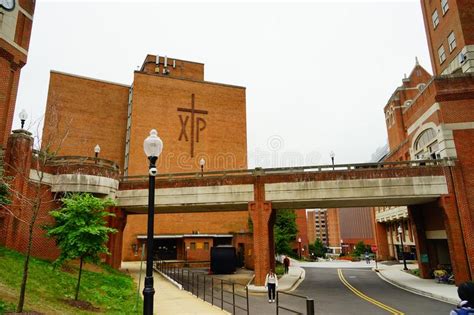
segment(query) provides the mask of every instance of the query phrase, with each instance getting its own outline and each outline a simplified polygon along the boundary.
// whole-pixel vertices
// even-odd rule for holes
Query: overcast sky
[[[387,138],[383,108],[394,89],[401,84],[402,75],[411,71],[418,55],[421,65],[432,73],[419,0],[392,2],[349,2],[257,3],[182,3],[89,1],[84,3],[41,1],[37,1],[28,61],[22,72],[15,116],[14,126],[19,127],[17,115],[24,107],[35,120],[44,114],[50,69],[126,84],[131,84],[134,71],[148,53],[205,63],[205,80],[245,86],[247,95],[247,120],[249,167],[329,164],[329,151],[334,150],[336,163],[367,162],[376,148],[385,144]]]

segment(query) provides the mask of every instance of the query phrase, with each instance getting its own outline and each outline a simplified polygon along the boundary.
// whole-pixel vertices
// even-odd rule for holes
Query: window
[[[195,242],[191,242],[190,244],[190,248],[191,250],[195,250],[196,248],[196,243]]]
[[[437,11],[438,10],[435,10],[432,15],[432,21],[434,29],[436,29],[436,28],[439,23],[439,17]]]
[[[444,16],[449,9],[448,0],[441,0],[441,5],[443,14]]]
[[[421,83],[417,85],[417,88],[420,92],[424,90],[426,86],[426,85],[425,83]]]
[[[209,242],[204,242],[204,250],[209,250]]]
[[[441,45],[438,50],[439,60],[441,65],[446,59],[446,55],[445,52],[444,47],[445,46]]]
[[[435,159],[440,158],[438,142],[437,141],[437,134],[434,128],[430,128],[423,131],[417,138],[414,143],[414,148],[416,159]]]
[[[448,43],[450,52],[452,52],[456,47],[456,41],[454,32],[451,32],[448,37]]]
[[[415,150],[417,150],[417,151],[427,146],[432,140],[436,138],[436,131],[432,128],[430,128],[424,131],[420,134],[415,142]]]

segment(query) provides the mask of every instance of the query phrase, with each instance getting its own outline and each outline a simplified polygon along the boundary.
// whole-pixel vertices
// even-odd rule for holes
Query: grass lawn
[[[93,314],[93,312],[81,310],[64,302],[69,299],[74,299],[75,287],[77,283],[78,268],[72,267],[66,272],[53,268],[50,262],[32,258],[30,263],[24,311],[35,311],[46,314]],[[137,288],[131,277],[113,269],[105,265],[101,265],[98,272],[83,270],[79,295],[79,300],[90,302],[95,307],[99,308],[99,313],[114,314],[138,314],[142,312],[142,302],[140,298],[137,310],[135,308]],[[19,295],[24,259],[23,255],[0,246],[0,314],[15,310]]]

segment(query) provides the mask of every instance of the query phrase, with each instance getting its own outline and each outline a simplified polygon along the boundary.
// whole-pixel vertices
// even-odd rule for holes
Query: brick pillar
[[[124,210],[118,208],[114,208],[109,211],[115,214],[115,217],[109,217],[109,227],[117,229],[117,232],[109,236],[108,246],[110,254],[106,256],[106,263],[118,270],[121,266],[122,257],[123,237],[123,232],[126,225],[126,215]]]
[[[448,240],[451,252],[451,242],[460,249],[464,249],[464,258],[459,257],[460,261],[465,261],[466,273],[466,280],[474,280],[474,208],[474,204],[469,202],[470,194],[468,189],[469,181],[464,180],[469,176],[463,176],[463,169],[466,170],[466,165],[462,170],[460,164],[455,164],[457,165],[445,167],[445,172],[448,183],[450,194],[448,198],[442,198],[440,205],[445,211],[447,218],[446,225],[451,224],[446,229],[448,236]],[[450,240],[451,229],[454,232]],[[456,282],[458,282],[458,278],[456,275]],[[457,243],[462,242],[462,246]]]
[[[14,130],[8,139],[7,147],[4,160],[5,176],[9,178],[8,183],[11,189],[10,194],[11,203],[8,207],[12,213],[6,213],[5,220],[6,234],[4,240],[5,246],[12,248],[18,248],[19,243],[22,239],[19,234],[20,221],[16,218],[22,216],[22,205],[23,199],[21,196],[27,194],[29,175],[31,167],[33,140],[30,133],[25,130]],[[11,193],[12,190],[16,193]]]
[[[431,270],[430,263],[425,260],[425,258],[429,257],[427,242],[426,237],[422,207],[417,205],[408,206],[409,218],[414,229],[414,235],[416,247],[419,268],[421,278],[431,278]]]
[[[253,238],[254,266],[255,278],[254,283],[258,286],[263,286],[265,281],[265,277],[270,268],[275,269],[275,251],[274,244],[273,227],[275,220],[275,211],[273,210],[270,202],[265,202],[265,196],[264,185],[261,181],[260,176],[257,176],[254,186],[254,202],[249,202],[249,211],[253,224]]]
[[[8,141],[8,140],[12,126],[19,81],[21,68],[24,64],[23,62],[16,60],[13,55],[0,48],[0,58],[5,58],[10,63],[10,67],[3,67],[0,70],[0,77],[2,77],[2,81],[0,83],[0,90],[4,96],[0,100],[0,144],[5,145]]]
[[[273,240],[273,226],[275,214],[271,207],[271,202],[251,202],[249,205],[249,210],[253,225],[253,239],[254,261],[255,285],[259,286],[263,286],[265,281],[265,277],[270,268],[275,269],[275,261],[274,254],[275,252]]]
[[[472,233],[472,224],[469,228],[462,221],[460,215],[459,210],[457,207],[455,197],[451,195],[444,196],[439,199],[439,205],[444,212],[445,225],[448,241],[449,250],[453,272],[455,276],[456,285],[462,284],[461,283],[472,279],[471,270],[468,257],[467,241],[464,237],[464,233]],[[467,227],[470,231],[464,231]]]
[[[378,260],[389,260],[389,248],[387,236],[387,227],[385,223],[380,223],[375,221],[375,228],[374,226],[377,247],[377,251],[376,255]]]

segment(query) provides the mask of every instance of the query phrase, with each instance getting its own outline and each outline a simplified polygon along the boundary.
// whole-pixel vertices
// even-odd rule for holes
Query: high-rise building
[[[315,237],[316,239],[320,239],[324,245],[328,246],[328,229],[327,214],[327,210],[325,209],[315,209],[314,211],[315,233]]]
[[[23,0],[21,1],[4,1],[0,2],[0,99],[0,145],[5,146],[12,127],[13,116],[15,109],[16,100],[21,69],[26,64],[31,34],[35,4],[35,0]]]
[[[474,72],[474,3],[470,0],[423,0],[421,2],[426,33],[433,71],[433,75]]]
[[[393,254],[391,247],[396,246],[402,236],[405,247],[398,249],[406,255],[412,255],[412,243],[416,244],[416,253],[422,277],[431,277],[431,271],[440,264],[453,271],[457,282],[473,279],[474,271],[474,236],[472,232],[474,213],[474,158],[473,150],[474,134],[474,1],[440,0],[421,0],[428,44],[434,76],[430,75],[416,60],[415,65],[410,74],[402,79],[402,85],[395,89],[384,108],[390,150],[384,161],[397,161],[421,159],[425,160],[445,158],[452,160],[452,165],[446,168],[450,197],[422,205],[409,205],[405,214],[403,207],[378,210],[376,214],[376,230],[379,250],[378,255],[382,257]]]

